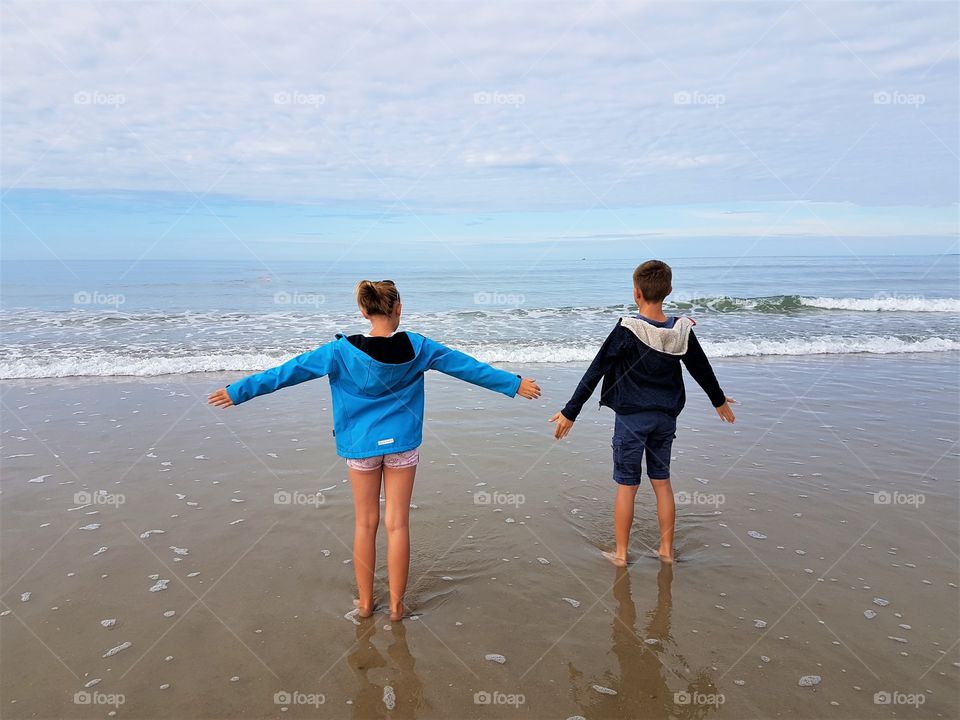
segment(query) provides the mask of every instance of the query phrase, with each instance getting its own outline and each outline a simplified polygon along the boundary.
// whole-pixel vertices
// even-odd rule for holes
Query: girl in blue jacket
[[[355,297],[363,315],[372,325],[369,333],[362,335],[337,335],[335,340],[297,356],[279,366],[234,382],[210,395],[207,402],[218,407],[230,407],[278,389],[328,375],[331,388],[334,431],[337,454],[346,459],[355,506],[354,565],[359,596],[356,604],[360,617],[369,617],[374,611],[373,590],[381,481],[385,500],[391,621],[401,620],[405,612],[404,598],[409,568],[409,509],[421,442],[424,406],[424,372],[433,369],[511,397],[539,398],[541,390],[535,381],[495,368],[414,332],[398,331],[402,307],[397,289],[393,281],[360,281]]]

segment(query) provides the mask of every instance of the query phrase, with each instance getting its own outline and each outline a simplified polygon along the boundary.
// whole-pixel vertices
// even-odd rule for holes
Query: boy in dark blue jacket
[[[639,316],[621,318],[600,349],[565,407],[550,419],[556,423],[555,436],[559,440],[569,433],[583,406],[602,379],[600,405],[612,408],[616,414],[613,439],[613,477],[617,485],[615,504],[616,551],[602,554],[616,566],[625,566],[634,511],[635,496],[641,480],[641,462],[646,455],[647,474],[655,491],[660,532],[659,558],[665,562],[673,562],[675,506],[669,471],[672,442],[675,437],[676,419],[686,403],[681,362],[705,392],[723,421],[733,423],[735,417],[730,405],[734,400],[725,396],[693,331],[694,321],[687,317],[666,317],[663,312],[663,301],[672,291],[672,270],[665,262],[650,259],[634,270],[634,298],[639,310]]]

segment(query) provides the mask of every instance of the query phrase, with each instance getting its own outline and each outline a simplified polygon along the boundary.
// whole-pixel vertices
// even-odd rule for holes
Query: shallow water
[[[678,507],[678,563],[671,569],[643,556],[657,540],[652,491],[640,488],[629,570],[617,570],[599,556],[612,543],[611,413],[589,405],[567,441],[553,443],[546,418],[564,402],[583,367],[541,366],[536,373],[546,392],[541,402],[510,400],[437,376],[428,381],[428,421],[411,514],[412,562],[408,600],[418,618],[391,625],[384,613],[355,625],[344,618],[352,599],[352,506],[342,461],[333,454],[326,384],[309,383],[225,412],[208,409],[203,397],[224,379],[197,375],[121,381],[17,381],[4,390],[2,511],[3,595],[2,697],[4,717],[105,717],[112,707],[75,704],[74,692],[123,694],[117,717],[587,717],[888,717],[957,715],[958,479],[956,353],[923,356],[726,360],[715,363],[725,390],[740,401],[736,426],[722,425],[694,385],[674,443],[673,486],[694,502]],[[924,699],[919,709],[875,703],[875,693],[891,693],[892,702]],[[298,492],[303,504],[277,503],[277,491]],[[75,493],[106,491],[86,505]],[[799,678],[815,674],[820,684],[801,688]],[[127,641],[132,645],[105,659],[103,654]]]

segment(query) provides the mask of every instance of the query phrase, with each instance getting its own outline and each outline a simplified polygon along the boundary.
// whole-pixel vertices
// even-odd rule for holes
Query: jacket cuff
[[[565,418],[571,422],[575,422],[580,412],[580,408],[574,408],[568,403],[560,412]]]

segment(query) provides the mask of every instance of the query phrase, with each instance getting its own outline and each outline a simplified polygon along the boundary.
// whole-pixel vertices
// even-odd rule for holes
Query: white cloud
[[[223,192],[249,197],[314,202],[352,200],[485,210],[592,206],[600,195],[607,204],[635,205],[805,198],[812,200],[880,205],[949,203],[956,199],[957,17],[950,3],[591,3],[462,5],[449,3],[120,3],[105,5],[95,2],[6,2],[2,35],[3,177],[7,187]],[[875,105],[872,94],[884,89],[922,94],[930,100],[920,108]],[[723,97],[722,104],[676,103],[677,92]],[[476,93],[505,98],[503,102],[476,102]],[[77,104],[76,93],[89,93],[90,102]]]

